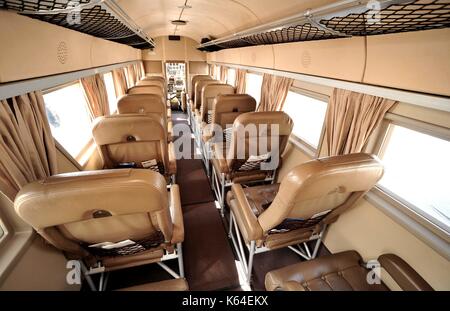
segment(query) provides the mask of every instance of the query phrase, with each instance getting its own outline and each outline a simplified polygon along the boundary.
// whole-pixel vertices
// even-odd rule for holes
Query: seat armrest
[[[171,174],[176,174],[177,171],[176,158],[175,148],[173,142],[170,142],[168,145],[168,152],[169,164],[168,173]]]
[[[240,184],[233,184],[231,188],[231,192],[229,192],[227,198],[227,202],[230,206],[232,210],[239,228],[244,238],[247,242],[259,240],[263,238],[263,231],[259,223],[257,218],[249,204],[242,187]]]
[[[171,242],[173,244],[180,243],[184,241],[184,228],[183,215],[181,205],[180,194],[178,185],[175,184],[170,187],[170,207],[171,215],[173,226],[173,232]]]
[[[433,291],[433,289],[412,267],[401,258],[393,254],[384,254],[377,258],[382,268],[386,270],[395,282],[399,285],[402,290],[407,291]]]

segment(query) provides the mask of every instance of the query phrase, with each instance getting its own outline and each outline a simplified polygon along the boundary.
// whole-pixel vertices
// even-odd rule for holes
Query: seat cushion
[[[384,284],[368,284],[366,279],[369,270],[362,266],[363,261],[360,255],[355,251],[348,251],[322,257],[292,265],[266,273],[265,284],[267,290],[295,290],[318,291],[381,291],[388,290]]]

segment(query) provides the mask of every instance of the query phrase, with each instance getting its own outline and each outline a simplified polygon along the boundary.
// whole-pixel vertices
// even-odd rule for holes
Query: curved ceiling
[[[189,37],[200,43],[201,38],[212,36],[217,38],[261,24],[306,11],[307,9],[319,7],[330,3],[337,2],[336,0],[186,0],[118,0],[117,2],[124,11],[151,37],[155,37],[174,34]],[[186,3],[193,8],[183,10],[181,19],[189,21],[187,25],[177,27],[171,24],[171,20],[178,20],[183,9],[179,8]]]

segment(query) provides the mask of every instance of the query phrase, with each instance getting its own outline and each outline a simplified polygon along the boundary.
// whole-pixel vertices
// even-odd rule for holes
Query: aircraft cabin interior
[[[218,307],[189,295],[224,292],[261,305],[294,291],[450,291],[450,0],[0,0],[0,291],[138,291],[147,292],[170,291],[184,299],[182,305]]]

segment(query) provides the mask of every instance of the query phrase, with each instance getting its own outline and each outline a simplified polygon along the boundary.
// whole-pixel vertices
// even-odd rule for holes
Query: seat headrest
[[[291,170],[283,179],[280,186],[280,191],[288,193],[296,193],[298,198],[303,201],[335,193],[346,193],[370,190],[379,180],[383,174],[383,166],[379,160],[375,155],[363,153],[350,154],[316,159],[300,165]]]
[[[210,84],[215,84],[220,83],[216,80],[209,79],[207,80],[198,80],[195,84],[195,107],[198,108],[200,107],[201,101],[201,97],[202,91],[204,86]]]
[[[161,76],[147,76],[142,79],[143,80],[148,81],[155,80],[165,82],[165,78]]]
[[[164,120],[162,116],[158,114],[118,114],[120,115],[105,116],[97,118],[94,122],[92,131],[95,142],[98,146],[122,143],[133,141],[144,141],[167,140],[166,136],[166,132],[164,128]]]
[[[256,103],[255,99],[251,96],[246,94],[219,94],[216,99],[215,109],[215,113],[230,112],[254,112],[256,108]]]
[[[202,97],[206,98],[213,97],[214,97],[221,94],[234,94],[235,90],[231,85],[219,83],[211,83],[204,85],[204,86],[202,90]]]
[[[98,211],[106,211],[113,216],[128,214],[155,212],[168,207],[168,200],[166,182],[163,176],[150,170],[140,169],[117,169],[109,170],[88,171],[55,175],[42,180],[33,182],[22,188],[16,196],[14,204],[16,213],[34,228],[38,230],[49,227],[95,218]]]
[[[118,112],[121,114],[126,113],[144,113],[155,112],[166,113],[166,106],[160,95],[154,94],[128,94],[123,96],[118,100],[117,105]]]
[[[157,94],[164,98],[164,91],[162,88],[162,87],[154,85],[142,85],[140,86],[134,86],[129,89],[128,90],[127,94]]]
[[[154,79],[150,80],[141,80],[136,83],[137,86],[153,86],[151,85],[162,87],[160,88],[164,88],[164,81],[163,81],[159,79]]]
[[[240,126],[246,126],[250,124],[257,125],[255,126],[266,124],[270,127],[270,125],[279,125],[279,135],[290,135],[292,131],[293,126],[293,122],[291,118],[285,112],[279,111],[265,111],[263,112],[252,112],[244,113],[238,116],[234,121],[233,128],[236,128]]]
[[[191,93],[190,95],[192,99],[194,98],[195,94],[195,86],[197,81],[202,80],[212,80],[211,76],[207,75],[196,75],[192,77],[191,88]]]

